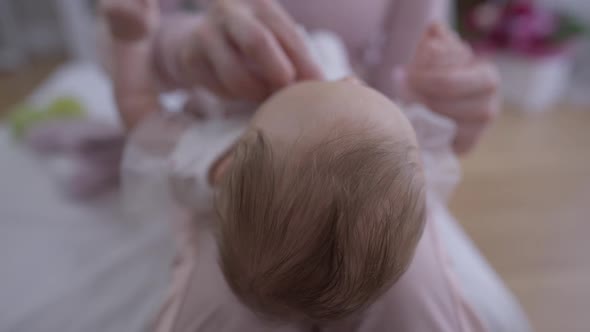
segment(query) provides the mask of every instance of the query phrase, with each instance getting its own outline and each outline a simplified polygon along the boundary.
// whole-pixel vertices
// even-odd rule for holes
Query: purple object
[[[543,7],[530,0],[518,0],[506,3],[487,3],[477,6],[467,18],[467,25],[476,35],[472,42],[477,50],[486,52],[507,51],[537,57],[541,57],[566,53],[570,50],[572,42],[555,40],[560,25],[558,13]]]
[[[58,120],[38,125],[31,129],[25,139],[26,144],[34,151],[38,153],[46,162],[48,170],[55,175],[63,190],[69,195],[78,198],[86,198],[98,195],[116,187],[119,179],[119,169],[125,143],[125,135],[123,131],[115,126],[91,120]]]

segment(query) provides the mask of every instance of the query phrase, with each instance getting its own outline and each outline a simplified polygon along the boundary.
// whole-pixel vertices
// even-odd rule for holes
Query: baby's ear
[[[159,8],[156,0],[101,0],[100,5],[100,11],[108,23],[110,31],[114,38],[125,41],[134,41],[142,39],[148,35],[152,30],[156,28],[159,17]]]

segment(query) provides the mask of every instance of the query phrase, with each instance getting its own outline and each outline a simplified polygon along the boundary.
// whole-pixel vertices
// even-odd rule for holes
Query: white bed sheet
[[[93,201],[75,201],[68,199],[61,194],[50,175],[34,155],[12,139],[8,128],[0,127],[0,264],[0,331],[32,332],[39,331],[97,331],[144,331],[160,306],[169,281],[169,269],[173,256],[173,240],[167,224],[133,221],[125,216],[118,200],[118,192]],[[117,123],[108,82],[99,69],[89,64],[73,64],[61,68],[33,94],[30,100],[34,103],[45,104],[58,96],[66,94],[76,96],[88,107],[92,117]]]

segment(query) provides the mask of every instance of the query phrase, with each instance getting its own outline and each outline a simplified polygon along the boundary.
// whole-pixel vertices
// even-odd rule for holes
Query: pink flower
[[[557,20],[553,13],[538,7],[530,5],[517,4],[515,5],[508,5],[506,10],[507,16],[506,22],[508,30],[509,47],[514,50],[521,51],[526,53],[532,49],[536,49],[545,42],[548,42],[555,31]]]
[[[487,3],[477,6],[468,18],[468,24],[475,34],[476,39],[473,43],[476,48],[482,50],[506,50],[531,55],[539,55],[557,52],[562,46],[554,42],[553,37],[557,31],[559,22],[556,13],[536,5],[532,0],[516,0],[505,4]]]

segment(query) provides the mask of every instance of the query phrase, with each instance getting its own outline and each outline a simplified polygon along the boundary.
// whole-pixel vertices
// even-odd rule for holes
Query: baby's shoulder
[[[229,332],[256,331],[290,332],[307,331],[296,326],[267,320],[259,316],[240,302],[231,290],[224,277],[218,262],[218,253],[214,235],[209,231],[203,231],[191,237],[190,241],[181,246],[179,258],[175,266],[173,282],[166,304],[160,313],[156,326],[156,331],[169,331],[172,325],[175,331],[225,331]]]

